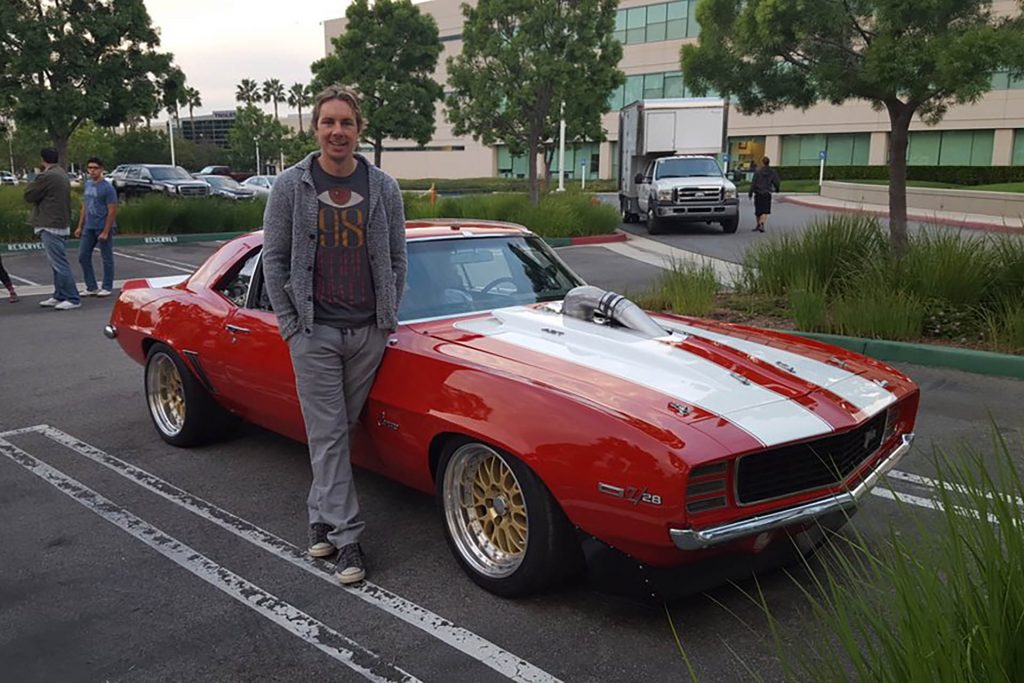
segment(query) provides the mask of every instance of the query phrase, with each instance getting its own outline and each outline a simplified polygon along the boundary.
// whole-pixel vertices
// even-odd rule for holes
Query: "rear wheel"
[[[739,217],[737,216],[730,219],[721,222],[721,225],[725,233],[734,233],[737,231],[739,224]]]
[[[537,592],[582,568],[582,556],[571,525],[543,482],[523,463],[509,454],[478,441],[458,440],[449,444],[440,458],[437,477],[437,493],[447,541],[457,560],[473,581],[487,590],[502,597],[517,597]]]
[[[169,444],[180,447],[196,446],[211,440],[217,427],[225,427],[226,414],[213,400],[173,349],[162,343],[156,343],[149,350],[145,365],[145,390],[150,416],[161,438]]]

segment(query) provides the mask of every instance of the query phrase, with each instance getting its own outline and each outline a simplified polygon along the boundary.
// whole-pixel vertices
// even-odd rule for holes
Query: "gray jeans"
[[[315,324],[311,336],[296,332],[288,341],[296,382],[296,388],[305,424],[312,471],[312,483],[307,502],[310,523],[326,523],[333,527],[328,540],[337,547],[356,542],[365,524],[359,517],[359,508],[352,477],[349,437],[350,428],[356,423],[367,398],[383,355],[389,333],[374,325],[348,330]]]

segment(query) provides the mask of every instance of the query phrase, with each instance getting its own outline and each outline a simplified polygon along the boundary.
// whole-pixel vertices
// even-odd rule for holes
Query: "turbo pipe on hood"
[[[593,321],[595,314],[652,338],[665,336],[670,333],[659,325],[632,301],[619,294],[588,285],[575,287],[566,294],[562,309],[564,315],[587,321]]]

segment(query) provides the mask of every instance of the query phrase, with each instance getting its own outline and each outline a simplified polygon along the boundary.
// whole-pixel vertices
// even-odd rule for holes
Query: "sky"
[[[161,38],[160,50],[174,54],[175,62],[186,74],[188,85],[200,91],[203,105],[195,114],[235,108],[234,90],[241,79],[250,78],[260,83],[269,78],[279,78],[286,88],[297,82],[307,83],[311,80],[310,63],[324,56],[324,20],[343,17],[348,4],[346,0],[144,0],[154,27],[159,30]],[[280,110],[282,115],[290,109],[285,105]],[[265,105],[266,111],[272,111],[272,105]]]

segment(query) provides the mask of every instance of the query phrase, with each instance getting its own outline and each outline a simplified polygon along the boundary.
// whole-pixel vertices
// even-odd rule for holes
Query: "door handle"
[[[236,334],[250,334],[250,329],[242,327],[231,324],[227,324],[226,329],[230,332]]]

